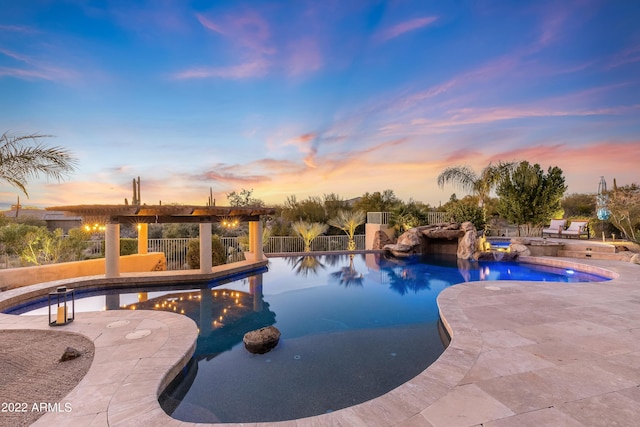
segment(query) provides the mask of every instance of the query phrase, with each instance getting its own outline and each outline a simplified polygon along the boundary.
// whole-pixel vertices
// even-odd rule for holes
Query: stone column
[[[144,223],[140,223],[142,224],[138,224],[138,254],[148,254],[148,224]]]
[[[211,273],[212,269],[212,227],[211,223],[200,223],[199,226],[200,254],[200,273]]]
[[[120,224],[107,223],[105,233],[105,276],[109,278],[114,277],[118,277],[120,274],[119,266],[120,254]]]

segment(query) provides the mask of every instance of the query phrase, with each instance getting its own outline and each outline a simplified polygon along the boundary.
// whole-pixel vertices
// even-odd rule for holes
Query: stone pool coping
[[[562,425],[573,426],[617,424],[632,425],[640,414],[640,266],[616,261],[584,260],[553,258],[528,258],[527,262],[551,264],[595,272],[609,271],[615,277],[612,281],[574,284],[540,282],[491,281],[462,283],[446,289],[437,297],[441,315],[452,337],[450,345],[436,362],[413,379],[384,395],[361,404],[319,416],[275,423],[223,424],[230,426],[392,426],[455,426]],[[82,334],[95,341],[96,353],[90,371],[63,401],[72,405],[71,413],[48,413],[33,425],[131,426],[136,425],[172,426],[212,426],[216,424],[197,424],[178,421],[165,414],[156,400],[159,393],[188,360],[193,352],[197,334],[196,324],[186,317],[172,313],[148,311],[109,311],[93,313],[78,313],[75,321],[61,329]],[[0,315],[0,329],[47,329],[46,316],[24,316]],[[139,339],[127,339],[126,335],[137,330],[151,331]]]

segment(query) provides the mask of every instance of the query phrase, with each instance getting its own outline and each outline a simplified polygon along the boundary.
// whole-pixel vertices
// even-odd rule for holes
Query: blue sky
[[[141,176],[143,203],[205,204],[211,186],[218,205],[226,204],[225,193],[245,188],[272,205],[295,193],[298,199],[332,193],[348,198],[391,188],[401,198],[418,200],[435,205],[463,192],[453,187],[437,188],[436,177],[446,166],[467,165],[478,171],[491,162],[521,160],[562,168],[571,192],[596,192],[600,176],[625,184],[640,181],[640,2],[616,0],[517,1],[335,0],[311,1],[148,1],[0,0],[0,132],[54,134],[48,143],[68,148],[79,160],[78,170],[62,183],[33,180],[28,187],[31,198],[23,203],[38,206],[95,203],[121,203],[131,196],[131,179]],[[0,182],[0,205],[14,203],[19,191]]]

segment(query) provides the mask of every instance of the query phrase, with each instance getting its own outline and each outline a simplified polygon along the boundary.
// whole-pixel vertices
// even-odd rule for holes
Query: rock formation
[[[476,251],[477,241],[477,231],[473,223],[469,222],[462,223],[460,228],[464,233],[464,235],[458,239],[458,243],[457,256],[458,259],[468,260],[473,259],[473,256]]]
[[[455,223],[440,223],[417,227],[408,230],[399,237],[396,244],[385,244],[383,248],[398,258],[423,253],[437,253],[438,249],[442,249],[444,244],[449,248],[454,245],[453,250],[446,253],[457,253],[458,257],[462,259],[473,259],[473,254],[476,249],[477,232],[472,223],[467,222],[462,225]],[[441,242],[439,246],[435,246],[429,251],[431,245],[435,245],[435,242]],[[461,243],[464,249],[460,249]]]
[[[372,249],[376,250],[380,250],[384,248],[386,246],[384,245],[393,244],[393,240],[389,238],[387,234],[383,231],[379,230],[375,232],[374,238],[372,246]]]

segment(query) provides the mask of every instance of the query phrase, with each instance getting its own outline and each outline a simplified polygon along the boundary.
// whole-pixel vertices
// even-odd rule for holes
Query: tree
[[[582,194],[574,193],[564,197],[561,202],[562,208],[564,211],[564,216],[569,218],[574,217],[578,217],[583,218],[592,216],[596,210],[596,198],[594,194]]]
[[[528,161],[523,161],[512,171],[507,175],[503,177],[498,186],[497,193],[500,198],[499,203],[499,213],[507,220],[519,226],[525,226],[527,235],[531,234],[532,229],[543,225],[551,220],[561,208],[561,200],[566,189],[565,180],[561,169],[557,167],[549,167],[546,176],[539,164],[531,165]]]
[[[613,190],[609,192],[609,200],[608,207],[611,213],[610,220],[623,234],[626,239],[640,244],[640,186],[635,184],[618,187],[616,184]]]
[[[299,202],[295,196],[296,195],[287,196],[282,212],[282,216],[289,221],[326,222],[327,219],[323,203],[320,197],[315,197],[311,196]]]
[[[389,212],[401,202],[394,194],[393,190],[387,189],[382,192],[366,193],[362,196],[353,205],[353,209],[362,211],[366,213],[371,212]]]
[[[329,220],[329,225],[341,229],[347,234],[349,238],[347,250],[352,251],[356,249],[356,243],[354,237],[357,227],[364,223],[366,219],[365,213],[361,211],[350,211],[352,212],[341,210],[336,217]]]
[[[292,228],[294,232],[302,238],[304,242],[304,252],[311,252],[311,244],[314,239],[327,231],[328,227],[326,224],[316,223],[309,223],[305,221],[297,221],[292,224]]]
[[[477,230],[485,230],[486,222],[486,217],[483,208],[479,207],[476,203],[466,201],[466,196],[464,199],[447,203],[446,211],[447,215],[447,219],[450,219],[458,223],[462,223],[468,221],[473,223]]]
[[[264,203],[262,200],[252,197],[253,189],[249,190],[243,189],[238,193],[234,190],[226,195],[230,206],[239,207],[251,206],[252,207],[263,207]]]
[[[446,168],[437,178],[438,185],[443,189],[445,184],[450,183],[456,185],[463,190],[470,192],[479,197],[478,206],[482,208],[487,202],[490,196],[491,190],[495,188],[503,177],[509,174],[515,166],[515,162],[498,162],[496,165],[490,164],[482,170],[479,175],[466,166],[456,166]]]
[[[0,179],[19,189],[28,196],[26,186],[29,179],[42,175],[60,181],[67,174],[75,170],[76,160],[67,150],[56,146],[50,147],[43,144],[41,140],[52,136],[39,134],[21,135],[10,135],[5,132],[0,138]]]

